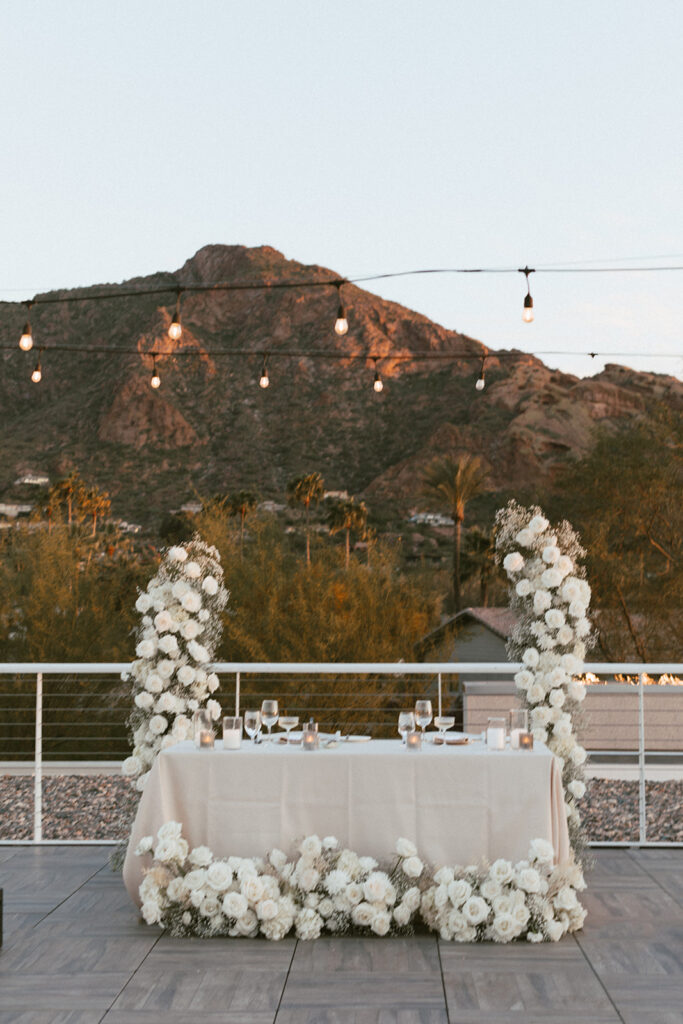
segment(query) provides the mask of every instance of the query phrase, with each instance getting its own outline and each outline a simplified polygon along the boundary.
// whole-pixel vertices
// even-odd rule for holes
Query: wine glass
[[[436,716],[434,719],[434,723],[439,731],[440,739],[445,746],[446,742],[445,732],[454,726],[455,722],[455,718],[451,716]]]
[[[299,724],[299,716],[279,716],[279,723],[280,727],[286,730],[286,742],[289,742],[289,732]]]
[[[272,726],[277,723],[279,716],[278,700],[263,700],[261,707],[261,719],[268,729],[268,740],[270,743]]]
[[[261,729],[261,713],[257,710],[249,710],[245,712],[244,721],[244,727],[246,732],[255,744],[256,738]]]
[[[433,714],[431,700],[417,700],[415,706],[415,722],[422,728],[423,740],[425,729],[432,720]]]
[[[403,711],[399,713],[398,722],[398,731],[402,738],[403,745],[405,745],[405,737],[408,732],[414,731],[415,727],[415,714],[411,711]]]

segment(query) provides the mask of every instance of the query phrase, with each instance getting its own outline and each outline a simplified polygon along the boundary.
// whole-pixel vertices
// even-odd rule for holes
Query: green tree
[[[83,489],[80,500],[80,504],[85,514],[92,519],[92,531],[91,536],[95,538],[98,518],[99,519],[107,515],[111,509],[111,500],[108,493],[94,486]]]
[[[73,470],[69,475],[56,483],[50,490],[49,494],[53,507],[65,504],[67,511],[67,526],[72,527],[74,509],[81,501],[84,493],[85,487],[78,470]]]
[[[324,482],[322,476],[318,471],[295,478],[288,484],[287,493],[290,504],[299,504],[304,506],[305,514],[306,546],[306,562],[309,566],[311,561],[310,552],[310,507],[312,503],[318,504],[324,493]]]
[[[244,531],[246,518],[250,511],[257,505],[258,499],[258,495],[253,492],[246,490],[242,490],[230,495],[227,500],[226,505],[231,515],[235,516],[239,516],[240,524],[240,558],[243,554]]]
[[[357,502],[353,496],[345,500],[330,502],[327,517],[331,535],[343,531],[345,532],[345,567],[347,571],[350,563],[350,539],[352,531],[362,535],[366,531],[368,511],[364,501]]]
[[[437,501],[443,507],[447,508],[454,520],[454,533],[452,589],[454,607],[456,612],[461,610],[461,574],[460,565],[462,530],[467,503],[483,491],[487,476],[487,470],[478,456],[471,456],[466,454],[457,459],[451,456],[435,457],[423,472],[423,491],[426,496]]]
[[[500,568],[496,561],[495,538],[493,531],[488,531],[474,525],[466,532],[461,558],[461,579],[464,583],[471,580],[477,580],[479,587],[479,602],[482,607],[487,607],[491,588],[493,583],[503,578]]]

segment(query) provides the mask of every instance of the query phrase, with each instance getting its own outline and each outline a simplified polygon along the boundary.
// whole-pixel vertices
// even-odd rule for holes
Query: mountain
[[[202,248],[179,271],[52,295],[78,295],[83,301],[34,306],[30,314],[36,348],[26,355],[16,345],[26,313],[22,304],[0,303],[0,342],[4,345],[0,383],[0,501],[11,492],[13,481],[24,468],[46,472],[53,480],[73,468],[111,492],[115,513],[147,523],[192,497],[247,488],[275,497],[295,474],[319,469],[329,487],[406,504],[419,494],[419,470],[432,455],[455,449],[479,453],[489,462],[493,488],[520,487],[551,479],[559,464],[587,450],[596,424],[618,425],[642,414],[655,400],[683,407],[683,385],[673,378],[612,365],[592,378],[581,379],[547,368],[539,359],[520,352],[487,355],[485,391],[474,390],[484,346],[473,338],[445,329],[416,313],[352,285],[343,286],[350,331],[340,339],[333,330],[338,300],[335,287],[183,293],[182,338],[174,343],[168,337],[176,284],[324,281],[338,276],[328,270],[291,261],[272,248],[212,245]],[[112,292],[170,287],[169,295],[134,295],[95,303],[89,296],[105,287]],[[408,354],[454,353],[451,360],[426,362],[399,361]],[[366,356],[382,356],[383,393],[372,391],[374,367]],[[292,348],[309,353],[334,350],[340,359],[277,356]],[[153,350],[166,353],[156,360],[162,383],[157,392],[149,387]],[[258,387],[263,352],[269,352],[270,388]],[[42,344],[43,381],[33,385],[29,375]],[[49,351],[53,344],[89,348],[87,353]],[[251,355],[228,357],[215,352],[223,348],[248,351]],[[106,345],[133,352],[104,353]]]

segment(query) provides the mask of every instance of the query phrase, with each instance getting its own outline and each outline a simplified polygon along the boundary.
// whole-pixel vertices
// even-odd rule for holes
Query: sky
[[[119,281],[160,270],[174,270],[206,243],[272,245],[293,260],[321,264],[346,277],[430,267],[683,266],[683,61],[683,4],[678,0],[410,0],[184,0],[4,0],[0,24],[3,161],[0,167],[0,299],[18,300],[49,289]],[[541,274],[531,275],[536,321],[522,324],[523,275],[408,277],[367,287],[498,349],[514,347],[542,355],[547,364],[581,376],[598,372],[607,361],[683,377],[683,272]]]

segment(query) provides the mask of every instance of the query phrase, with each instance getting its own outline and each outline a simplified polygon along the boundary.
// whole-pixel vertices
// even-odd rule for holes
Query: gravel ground
[[[92,776],[65,775],[43,778],[43,834],[45,839],[103,839],[122,840],[127,838],[133,805],[133,800],[129,784],[121,777],[108,775]],[[590,841],[638,840],[638,782],[593,779],[588,782],[588,791],[580,806]],[[647,836],[649,840],[683,841],[683,781],[646,782],[647,820]],[[33,781],[31,777],[1,775],[0,780],[0,839],[25,839],[33,837]]]

